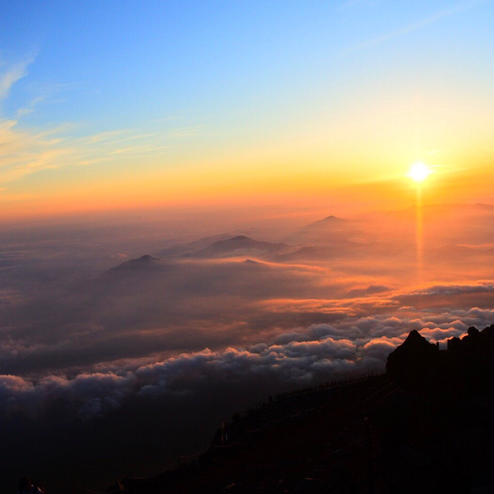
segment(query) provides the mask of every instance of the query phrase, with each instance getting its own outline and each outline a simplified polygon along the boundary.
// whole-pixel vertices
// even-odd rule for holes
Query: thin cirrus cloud
[[[168,149],[170,142],[196,135],[198,131],[198,126],[179,126],[175,129],[159,130],[151,132],[133,129],[112,129],[81,136],[76,135],[79,125],[67,123],[45,127],[40,131],[24,125],[23,119],[35,111],[37,106],[43,102],[47,104],[44,94],[39,94],[27,104],[18,108],[10,118],[0,113],[0,143],[2,151],[0,159],[0,183],[8,184],[43,170],[92,165],[126,159],[138,159],[152,156],[156,158]],[[36,61],[34,55],[7,66],[0,71],[0,100],[7,100],[12,89],[17,82],[28,75],[29,66]],[[8,195],[8,191],[3,190],[4,200]]]
[[[2,145],[2,156],[0,160],[0,183],[9,183],[31,174],[44,170],[101,163],[113,160],[115,155],[134,158],[155,153],[159,153],[168,147],[152,141],[154,134],[128,131],[113,131],[109,133],[91,135],[80,138],[66,135],[59,126],[51,131],[36,132],[21,129],[20,120],[12,120],[2,119],[0,123],[0,141]],[[129,141],[137,144],[130,146],[122,146],[123,136]]]
[[[34,61],[35,57],[33,54],[15,63],[8,65],[0,74],[0,100],[4,99],[8,96],[11,89],[14,84],[21,79],[27,75],[27,70],[30,64]]]
[[[18,121],[14,120],[2,120],[0,123],[0,141],[2,144],[2,155],[0,158],[0,182],[5,183],[10,182],[26,175],[31,174],[44,169],[60,167],[63,159],[70,155],[72,151],[70,148],[60,146],[58,138],[47,138],[27,131],[23,131],[17,128]]]
[[[391,31],[360,42],[348,51],[355,51],[374,47],[398,37],[403,36],[418,31],[443,19],[468,10],[483,2],[485,0],[472,0],[470,1],[457,3],[445,9],[443,9],[429,16]]]

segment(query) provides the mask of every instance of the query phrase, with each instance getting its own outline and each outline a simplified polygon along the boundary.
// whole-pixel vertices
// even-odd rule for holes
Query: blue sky
[[[14,87],[5,108],[7,114],[45,93],[49,102],[42,112],[33,112],[25,122],[36,125],[57,122],[75,121],[109,128],[128,120],[142,124],[149,119],[166,117],[199,118],[220,112],[234,112],[248,105],[284,98],[305,99],[304,91],[321,90],[319,85],[366,75],[366,64],[373,64],[377,77],[389,71],[419,72],[417,77],[426,77],[425,71],[449,73],[461,77],[463,70],[480,70],[477,76],[486,75],[485,52],[491,49],[488,36],[492,34],[492,9],[488,2],[238,2],[145,2],[100,1],[96,2],[5,2],[0,40],[2,60],[13,63],[30,58],[29,75]],[[393,34],[435,16],[439,18],[409,33]],[[472,59],[465,64],[466,54]]]

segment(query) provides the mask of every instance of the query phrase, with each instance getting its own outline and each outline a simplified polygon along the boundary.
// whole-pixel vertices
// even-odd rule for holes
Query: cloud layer
[[[271,343],[260,342],[246,347],[228,347],[222,350],[205,349],[198,352],[190,352],[151,362],[134,359],[101,364],[91,372],[82,372],[69,376],[58,373],[35,379],[12,375],[0,375],[0,398],[4,404],[3,413],[41,413],[53,403],[63,401],[76,416],[86,418],[98,415],[120,406],[124,401],[140,395],[195,394],[206,385],[213,388],[217,386],[247,384],[253,375],[269,382],[283,382],[287,385],[300,386],[351,375],[382,371],[387,355],[405,338],[409,331],[417,328],[429,341],[444,343],[449,337],[464,335],[469,325],[484,326],[490,323],[494,316],[493,309],[472,308],[468,310],[434,314],[429,320],[381,316],[360,318],[337,325],[317,324],[295,331],[282,333]]]

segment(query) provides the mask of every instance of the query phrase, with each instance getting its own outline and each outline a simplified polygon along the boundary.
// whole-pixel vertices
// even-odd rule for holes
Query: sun
[[[431,172],[429,168],[425,163],[421,162],[416,162],[411,165],[408,175],[410,178],[417,182],[421,182],[426,179]]]

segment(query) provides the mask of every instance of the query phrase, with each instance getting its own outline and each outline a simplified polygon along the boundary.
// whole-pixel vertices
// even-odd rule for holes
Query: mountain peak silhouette
[[[415,381],[431,371],[431,366],[438,356],[438,346],[428,342],[417,330],[412,330],[403,343],[392,352],[388,357],[386,367],[388,373],[400,379],[408,381]]]
[[[160,259],[156,257],[147,254],[137,258],[131,259],[114,267],[110,269],[107,273],[123,272],[128,271],[138,271],[142,269],[147,271],[149,269],[156,266],[159,266]]]
[[[417,330],[412,330],[407,337],[402,345],[409,346],[413,345],[418,347],[419,345],[424,348],[433,345],[426,340]]]

